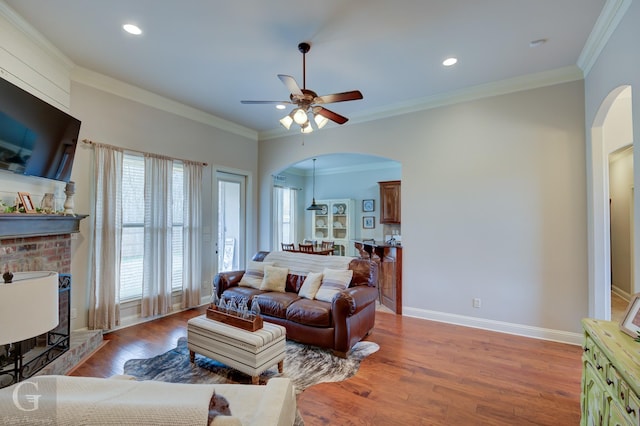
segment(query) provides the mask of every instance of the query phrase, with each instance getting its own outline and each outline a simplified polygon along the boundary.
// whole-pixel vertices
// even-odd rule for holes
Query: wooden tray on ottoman
[[[250,331],[255,331],[263,328],[263,320],[261,316],[258,316],[253,319],[247,319],[223,312],[219,310],[214,306],[210,306],[206,312],[206,317],[209,319]]]

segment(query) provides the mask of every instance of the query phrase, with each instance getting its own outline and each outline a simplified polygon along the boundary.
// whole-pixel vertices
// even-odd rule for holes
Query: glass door
[[[216,172],[218,200],[217,272],[239,270],[244,267],[245,251],[246,214],[245,209],[246,195],[245,191],[246,183],[246,176],[221,172]]]

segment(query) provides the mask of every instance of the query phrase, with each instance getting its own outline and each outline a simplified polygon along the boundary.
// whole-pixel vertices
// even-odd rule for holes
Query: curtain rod
[[[83,139],[82,142],[89,145],[99,145],[106,146],[114,148],[121,149],[124,151],[128,151],[143,154],[156,155],[154,154],[142,151],[119,147],[112,145],[97,142],[87,139]],[[181,161],[187,163],[197,163],[201,164],[206,167],[209,164],[207,163],[200,162],[165,156],[160,157],[165,157],[170,159],[175,160]]]

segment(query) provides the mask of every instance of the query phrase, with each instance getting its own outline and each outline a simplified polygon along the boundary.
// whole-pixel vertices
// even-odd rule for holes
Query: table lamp
[[[45,333],[55,328],[59,323],[58,306],[58,272],[39,271],[37,272],[15,272],[11,283],[0,283],[0,345],[13,344]],[[22,345],[17,345],[14,367],[14,382],[22,381]]]

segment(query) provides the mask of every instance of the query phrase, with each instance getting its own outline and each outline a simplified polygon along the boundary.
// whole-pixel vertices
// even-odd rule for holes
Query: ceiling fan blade
[[[299,86],[293,77],[286,75],[279,74],[278,77],[285,85],[291,94],[294,95],[303,96],[303,93]]]
[[[241,100],[241,103],[244,104],[289,104],[292,102],[288,101],[267,101],[247,100]]]
[[[339,93],[321,96],[314,99],[314,103],[318,103],[325,104],[339,102],[355,100],[363,99],[363,94],[358,90],[352,91]]]
[[[332,111],[322,107],[315,107],[313,110],[314,112],[327,118],[337,123],[338,124],[343,124],[347,122],[348,118],[345,117]]]

